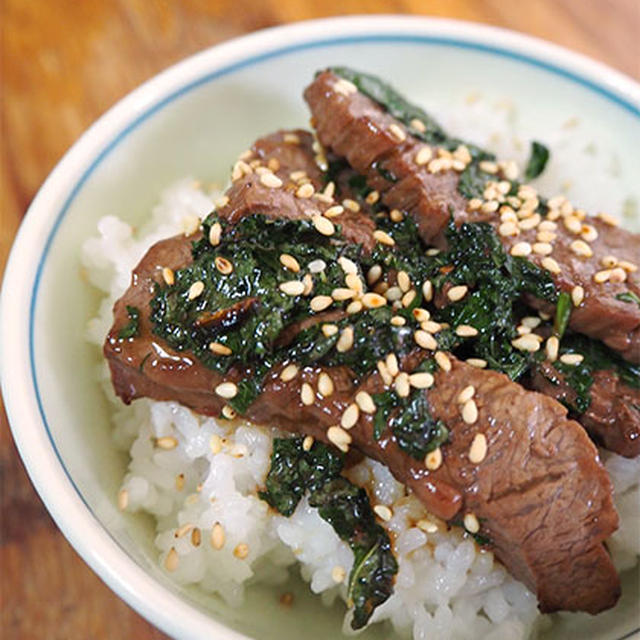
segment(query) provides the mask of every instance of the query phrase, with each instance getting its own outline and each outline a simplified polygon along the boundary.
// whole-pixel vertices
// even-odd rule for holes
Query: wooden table
[[[2,7],[2,148],[0,226],[0,274],[4,269],[8,252],[20,220],[44,178],[72,142],[104,111],[134,87],[168,65],[200,49],[248,31],[293,21],[348,13],[413,13],[471,20],[511,28],[554,41],[608,63],[634,77],[640,79],[640,3],[636,0],[530,0],[521,3],[502,0],[351,0],[325,0],[321,4],[307,0],[219,0],[123,0],[103,1],[85,0],[4,0]],[[0,634],[4,639],[40,639],[165,638],[115,596],[74,552],[52,522],[28,480],[14,446],[0,404]]]

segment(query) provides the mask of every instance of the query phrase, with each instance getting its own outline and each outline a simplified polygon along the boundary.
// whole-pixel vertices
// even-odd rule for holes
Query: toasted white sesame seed
[[[394,353],[390,353],[386,356],[385,363],[389,372],[393,377],[397,376],[400,370],[398,361],[397,357]]]
[[[436,362],[443,371],[448,372],[450,371],[452,367],[451,362],[448,356],[444,352],[438,351],[434,355]]]
[[[298,182],[302,180],[307,178],[307,176],[306,172],[302,170],[297,170],[299,171],[294,171],[289,174],[290,179],[295,182]]]
[[[327,218],[331,218],[336,217],[340,215],[344,212],[344,207],[341,205],[335,205],[330,207],[325,210],[323,215]]]
[[[363,305],[367,308],[378,308],[386,305],[387,301],[385,297],[376,293],[369,292],[362,297],[362,301]]]
[[[343,95],[348,96],[352,94],[357,92],[357,87],[351,82],[343,78],[339,78],[334,84],[333,87],[334,91]]]
[[[619,261],[618,266],[622,268],[626,271],[630,273],[634,273],[639,270],[638,269],[638,265],[632,262],[624,260],[620,260],[622,261]]]
[[[527,327],[533,329],[537,327],[541,324],[541,318],[537,316],[526,316],[522,318],[522,324]]]
[[[338,287],[332,290],[332,298],[337,301],[343,301],[348,300],[352,298],[356,295],[356,291],[350,288]]]
[[[389,127],[389,132],[396,141],[401,142],[406,141],[406,133],[397,123],[392,123]]]
[[[612,269],[610,277],[610,281],[616,283],[620,283],[626,281],[627,277],[627,272],[619,266]]]
[[[321,215],[316,215],[312,217],[312,221],[317,231],[323,235],[330,236],[334,234],[335,228],[332,222],[327,218]]]
[[[283,140],[285,143],[292,144],[298,144],[300,143],[300,139],[298,135],[294,133],[288,132],[283,135]]]
[[[480,528],[479,522],[476,516],[471,513],[466,513],[463,520],[464,527],[468,532],[473,533],[477,533]]]
[[[356,273],[347,273],[345,279],[347,286],[358,293],[362,293],[364,289],[363,283],[359,277]]]
[[[172,572],[176,571],[178,567],[179,563],[179,557],[177,552],[175,548],[171,547],[165,559],[164,565],[167,571]]]
[[[226,356],[232,354],[232,350],[224,344],[217,342],[211,342],[208,346],[209,350],[213,353],[220,355]]]
[[[480,209],[483,203],[483,201],[479,198],[473,198],[468,201],[467,205],[467,209],[471,211],[475,211]]]
[[[584,356],[580,354],[562,354],[559,359],[563,363],[569,365],[578,365],[584,360]]]
[[[325,372],[321,372],[318,378],[318,391],[325,397],[331,396],[334,392],[335,387],[332,379],[329,374]]]
[[[498,232],[501,236],[506,237],[515,236],[519,235],[519,230],[517,225],[512,221],[506,221],[501,223],[498,229]]]
[[[412,314],[416,321],[421,322],[425,322],[430,320],[431,315],[429,311],[421,307],[417,307],[412,310]]]
[[[310,183],[303,183],[296,191],[296,196],[299,198],[306,199],[312,197],[315,191],[313,185]]]
[[[450,288],[447,293],[447,297],[453,302],[459,301],[466,295],[468,291],[468,287],[465,285],[459,285]]]
[[[482,369],[487,367],[487,361],[483,359],[477,358],[468,358],[465,362],[471,366]]]
[[[459,394],[456,401],[460,404],[465,404],[468,400],[472,399],[475,394],[475,388],[473,385],[469,385],[463,389]]]
[[[572,288],[571,295],[572,301],[575,307],[579,307],[582,302],[584,298],[584,293],[585,295],[584,288],[581,286],[577,285]]]
[[[319,295],[311,299],[310,304],[311,309],[316,312],[322,311],[326,309],[333,304],[333,298],[329,296],[323,295]]]
[[[434,321],[429,320],[421,323],[421,328],[429,333],[435,333],[439,332],[443,328],[442,325]]]
[[[414,118],[409,123],[412,128],[421,133],[427,132],[426,131],[426,127],[424,123],[419,119],[418,118]]]
[[[224,382],[219,384],[215,388],[215,393],[219,396],[226,399],[231,399],[235,397],[238,393],[238,389],[236,384],[232,382]]]
[[[224,275],[230,275],[233,271],[233,266],[231,262],[222,256],[218,256],[213,260],[217,270]]]
[[[519,221],[518,225],[521,230],[526,231],[533,229],[538,226],[541,220],[541,216],[537,213],[536,213],[528,217]]]
[[[379,192],[376,190],[372,190],[365,198],[365,202],[370,205],[372,205],[379,201],[380,196]]]
[[[403,292],[409,291],[411,284],[410,277],[406,271],[400,270],[397,275],[397,279],[398,285]]]
[[[529,334],[533,331],[532,330],[531,328],[521,324],[521,325],[517,326],[516,329],[519,335],[524,335]]]
[[[464,422],[468,424],[472,424],[476,422],[478,418],[478,411],[477,406],[474,400],[470,399],[463,405],[461,414]]]
[[[119,510],[123,511],[127,509],[129,502],[129,492],[125,489],[121,489],[118,494],[118,502],[117,500]]]
[[[551,244],[547,242],[535,242],[532,246],[533,253],[545,256],[551,254],[553,250],[553,248]]]
[[[415,290],[411,290],[406,293],[402,296],[401,303],[404,308],[408,308],[413,302],[417,294]]]
[[[380,265],[373,265],[369,270],[367,274],[367,281],[370,286],[376,283],[380,278],[382,274],[382,269]]]
[[[425,465],[428,470],[435,471],[441,466],[443,458],[441,449],[439,447],[434,450],[428,453],[425,457]]]
[[[393,381],[393,377],[390,373],[385,362],[381,360],[377,362],[377,368],[380,375],[385,385],[390,385]]]
[[[593,278],[595,282],[601,284],[609,280],[609,279],[611,275],[611,270],[608,269],[606,270],[599,271],[595,273]]]
[[[233,549],[233,554],[236,558],[240,559],[244,559],[248,557],[250,549],[248,544],[244,543],[240,543]]]
[[[200,226],[200,220],[198,216],[194,215],[188,215],[184,216],[181,222],[182,229],[185,235],[187,236],[195,234],[198,230]]]
[[[607,213],[601,212],[596,216],[606,224],[610,226],[619,226],[619,220],[613,216]]]
[[[394,286],[387,289],[384,294],[388,301],[393,302],[400,300],[402,296],[402,291],[398,286]]]
[[[277,188],[282,187],[283,183],[281,179],[273,173],[269,172],[263,172],[260,176],[260,182],[265,186],[271,188]]]
[[[222,233],[222,228],[219,222],[215,222],[210,228],[208,237],[209,241],[212,246],[218,246],[220,242]]]
[[[331,443],[344,452],[347,452],[352,439],[349,433],[339,426],[335,425],[330,427],[327,431],[327,437]]]
[[[555,274],[559,274],[561,271],[560,267],[556,260],[550,257],[544,257],[541,262],[541,266],[551,273]]]
[[[574,240],[570,245],[570,250],[577,255],[584,257],[593,257],[593,252],[591,248],[587,243],[582,240]]]
[[[499,207],[499,202],[496,200],[490,200],[483,203],[480,210],[484,213],[493,213],[497,211]]]
[[[516,339],[512,340],[511,344],[517,349],[522,351],[535,352],[539,350],[540,344],[536,338],[531,334],[527,334],[519,337]]]
[[[359,300],[354,300],[347,305],[346,309],[346,313],[349,314],[355,314],[361,312],[364,307],[363,306],[362,302]]]
[[[166,284],[170,286],[174,284],[175,282],[175,276],[174,272],[171,268],[165,267],[162,270],[162,275],[164,280]]]
[[[282,253],[279,258],[282,265],[287,269],[295,273],[300,272],[300,266],[298,262],[294,257],[289,254]]]
[[[434,383],[434,378],[432,374],[428,372],[418,372],[409,375],[409,382],[412,387],[419,389],[426,389],[431,387]]]
[[[428,350],[433,350],[437,349],[437,341],[432,335],[421,329],[414,332],[414,339],[417,344],[421,347]]]
[[[314,443],[314,438],[309,435],[304,438],[302,446],[304,451],[309,451],[312,447]]]
[[[374,505],[373,510],[383,521],[388,522],[393,517],[393,513],[389,507],[385,505]]]
[[[403,326],[406,324],[406,320],[404,317],[400,316],[393,316],[390,321],[390,323],[394,326]]]
[[[209,444],[210,449],[213,454],[216,455],[221,451],[223,447],[222,439],[218,434],[213,434],[210,439]]]
[[[410,388],[409,375],[405,372],[401,372],[396,376],[394,383],[394,387],[397,394],[401,397],[408,397],[410,393]]]
[[[188,293],[188,300],[192,300],[198,297],[203,293],[205,286],[202,281],[195,281],[190,287]]]
[[[302,295],[305,289],[304,283],[300,281],[293,280],[284,282],[279,285],[280,290],[287,295],[291,296],[295,296]]]
[[[347,327],[343,329],[338,340],[336,344],[336,348],[338,352],[345,352],[351,349],[353,345],[354,337],[353,327]]]
[[[422,292],[424,299],[428,302],[432,300],[433,296],[433,286],[430,280],[426,280],[422,286]]]
[[[532,249],[531,245],[527,242],[518,242],[512,247],[510,251],[511,255],[516,256],[523,257],[527,256],[531,254]]]
[[[315,259],[309,263],[308,268],[310,273],[314,274],[321,273],[326,268],[326,264],[324,260],[319,259]]]
[[[582,227],[581,235],[584,240],[588,242],[594,242],[598,237],[598,233],[595,227],[591,225],[587,224],[583,224]]]
[[[369,414],[375,414],[377,409],[374,401],[372,397],[368,392],[364,391],[359,391],[356,395],[355,399],[356,403],[362,412]]]
[[[472,463],[477,464],[483,461],[486,456],[487,450],[487,443],[486,436],[482,433],[477,433],[474,437],[469,452],[469,458]]]
[[[564,218],[563,221],[566,228],[571,232],[575,234],[580,234],[582,230],[582,224],[579,218],[575,216],[571,215]]]
[[[432,155],[432,149],[428,146],[422,146],[416,154],[415,157],[415,161],[417,165],[421,166],[425,165],[431,161]]]
[[[550,243],[557,239],[557,234],[551,231],[543,230],[538,232],[536,238],[539,243]],[[534,250],[535,252],[535,247]]]
[[[345,274],[357,274],[358,270],[356,263],[348,258],[341,256],[338,260],[338,262]]]
[[[335,583],[339,584],[345,581],[346,576],[346,572],[345,568],[339,565],[335,565],[332,569],[331,573],[332,579]]]
[[[479,168],[483,171],[487,173],[494,174],[498,172],[498,167],[496,163],[492,161],[481,161],[479,164]]]
[[[215,550],[219,550],[223,548],[225,543],[225,531],[222,525],[217,521],[212,528],[210,539],[210,544]]]
[[[347,429],[351,429],[357,422],[359,418],[360,412],[359,406],[355,403],[351,403],[343,413],[341,419],[341,424],[342,428]]]
[[[289,364],[280,372],[280,377],[283,382],[288,382],[292,380],[297,376],[299,369],[295,364]]]
[[[472,337],[477,336],[479,332],[476,328],[469,325],[462,324],[457,326],[455,330],[456,335],[463,337]]]
[[[336,334],[339,330],[337,325],[330,323],[326,323],[322,325],[322,332],[325,337],[330,337]]]
[[[374,239],[381,244],[388,246],[395,246],[395,241],[390,235],[385,232],[381,230],[374,230],[373,235]]]
[[[434,533],[438,531],[438,525],[427,518],[424,518],[419,520],[416,524],[418,528],[426,533]]]
[[[300,395],[302,403],[306,406],[309,406],[313,404],[315,400],[315,394],[310,384],[305,382],[301,385]]]
[[[352,199],[344,199],[342,202],[343,207],[353,212],[359,212],[361,208],[359,203],[356,201]]]
[[[550,362],[555,362],[558,356],[559,344],[559,339],[555,336],[551,336],[546,340],[545,350],[547,358]]]

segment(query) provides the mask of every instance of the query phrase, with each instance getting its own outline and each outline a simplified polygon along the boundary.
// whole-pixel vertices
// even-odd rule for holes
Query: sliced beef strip
[[[320,142],[337,155],[345,158],[355,170],[367,176],[369,185],[380,192],[384,203],[393,208],[412,213],[418,225],[420,234],[425,241],[440,246],[444,244],[443,234],[452,213],[457,225],[467,221],[488,221],[497,228],[500,224],[500,215],[468,211],[468,203],[458,191],[459,174],[452,170],[431,173],[426,165],[419,166],[415,160],[417,151],[426,145],[408,132],[406,128],[361,92],[347,94],[334,90],[338,77],[329,70],[319,74],[305,92]],[[593,278],[596,272],[603,269],[602,259],[611,255],[640,266],[640,235],[609,225],[599,218],[586,216],[584,222],[597,230],[598,237],[589,243],[594,255],[589,258],[579,256],[569,246],[582,237],[571,232],[558,220],[552,257],[560,265],[560,273],[554,274],[554,279],[561,291],[570,291],[578,285],[584,288],[584,299],[571,315],[570,326],[576,331],[601,340],[631,362],[640,362],[640,306],[620,300],[615,296],[629,292],[640,295],[638,272],[628,274],[626,282],[596,283]],[[532,246],[536,241],[537,229],[522,230],[518,236],[499,237],[509,251],[518,242],[527,242]],[[548,312],[549,306],[540,300],[530,299],[529,303]],[[394,133],[392,125],[399,127],[407,135],[402,142]],[[545,256],[532,253],[528,258],[540,266]],[[384,176],[393,176],[396,182],[390,181]]]
[[[632,458],[640,455],[640,390],[627,386],[614,371],[599,370],[594,372],[592,385],[590,390],[591,398],[590,406],[579,418],[580,422],[598,443],[608,449],[626,457]],[[575,403],[576,393],[566,382],[563,374],[548,361],[540,364],[530,378],[527,385],[536,390],[571,406]]]
[[[591,442],[578,424],[566,418],[566,409],[551,399],[523,389],[501,374],[480,370],[451,358],[452,370],[436,372],[436,385],[426,392],[435,417],[444,421],[451,431],[450,443],[442,447],[443,465],[433,472],[400,450],[389,431],[377,442],[372,435],[372,417],[362,413],[356,425],[349,431],[354,448],[387,464],[396,477],[409,486],[433,514],[448,521],[472,512],[480,521],[480,532],[491,539],[498,557],[539,596],[541,609],[548,611],[559,609],[584,610],[595,613],[614,605],[619,593],[619,579],[602,542],[618,527],[610,481]],[[223,378],[187,353],[176,352],[153,334],[148,309],[163,267],[178,269],[191,263],[191,237],[178,236],[154,244],[133,272],[131,287],[114,306],[114,324],[104,345],[116,393],[127,403],[139,397],[178,401],[203,414],[219,416],[225,402],[212,391]],[[353,372],[343,366],[329,369],[336,390],[326,399],[318,393],[314,405],[306,406],[300,400],[301,383],[308,382],[317,390],[318,367],[305,367],[293,381],[282,382],[277,368],[268,373],[263,392],[249,408],[245,416],[259,424],[271,424],[295,432],[302,431],[326,442],[327,427],[339,423],[344,409],[352,403],[358,389],[376,393],[385,388],[377,371],[358,386]],[[472,426],[463,421],[456,397],[469,384],[474,385],[479,418]],[[118,340],[118,331],[128,322],[127,304],[141,310],[138,336],[128,340]],[[475,434],[483,432],[488,442],[488,454],[478,465],[470,462],[468,453]],[[426,353],[412,353],[401,365],[410,372]],[[237,381],[249,373],[236,366],[223,379]],[[231,196],[228,211],[241,211]],[[264,211],[268,215],[277,215],[277,210]]]

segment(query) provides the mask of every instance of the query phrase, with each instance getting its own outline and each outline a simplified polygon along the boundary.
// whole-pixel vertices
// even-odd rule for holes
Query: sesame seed
[[[211,532],[210,543],[215,550],[219,550],[223,548],[225,543],[225,531],[222,525],[218,522],[216,522],[213,527]]]
[[[347,327],[343,329],[338,340],[336,344],[336,348],[338,352],[344,352],[348,351],[352,348],[354,339],[354,333],[352,327]]]
[[[524,231],[530,230],[535,228],[540,223],[541,219],[540,215],[536,213],[526,218],[521,220],[518,224],[519,228]]]
[[[559,359],[563,363],[569,365],[578,365],[584,360],[584,356],[580,354],[562,354]]]
[[[293,280],[281,283],[279,286],[280,291],[290,296],[295,296],[302,295],[305,289],[304,283],[300,281]]]
[[[343,582],[346,577],[346,570],[341,565],[337,565],[332,568],[331,575],[333,581],[338,584]]]
[[[374,308],[378,308],[386,305],[387,301],[385,297],[376,293],[369,292],[363,296],[362,301],[363,305],[367,308],[373,309]]]
[[[312,436],[308,435],[304,438],[302,446],[304,451],[310,451],[314,443],[314,439]]]
[[[315,398],[315,394],[311,385],[305,382],[301,387],[300,395],[303,405],[308,406],[313,405]]]
[[[280,375],[280,379],[284,382],[288,382],[294,379],[297,375],[299,371],[298,367],[294,364],[289,364],[281,371]]]
[[[289,254],[282,253],[279,258],[282,265],[287,269],[295,273],[300,272],[300,266],[298,262],[294,257]]]
[[[582,230],[582,224],[579,218],[575,216],[568,216],[563,219],[566,229],[575,234],[580,234]]]
[[[447,297],[453,302],[459,301],[466,295],[468,291],[468,287],[465,285],[459,285],[450,288],[447,293]]]
[[[420,119],[416,118],[415,118],[411,120],[409,124],[412,128],[421,133],[425,133],[426,131],[426,126]]]
[[[436,339],[432,335],[421,329],[422,330],[417,330],[414,334],[414,339],[417,344],[421,347],[428,350],[433,350],[437,349],[437,343]]]
[[[431,316],[429,311],[423,308],[417,307],[412,310],[412,314],[416,321],[420,322],[424,322],[429,321]]]
[[[619,225],[619,220],[613,216],[607,213],[601,212],[596,216],[606,224],[614,227]]]
[[[188,300],[193,300],[198,297],[203,293],[205,286],[202,281],[195,281],[190,287],[188,291]]]
[[[363,303],[359,300],[354,300],[348,304],[346,308],[346,312],[349,314],[355,314],[361,312],[363,308]]]
[[[400,300],[402,296],[402,291],[398,286],[394,286],[387,289],[384,294],[387,300],[393,302]]]
[[[298,182],[307,178],[307,176],[306,172],[302,170],[298,170],[298,171],[291,172],[289,175],[290,179],[295,182]]]
[[[313,311],[317,312],[322,311],[326,309],[333,304],[333,298],[329,296],[323,295],[319,295],[311,299],[310,303],[310,307]]]
[[[198,527],[194,527],[191,533],[191,544],[195,547],[196,547],[200,546],[201,542],[201,531]]]
[[[475,423],[478,418],[478,411],[477,406],[474,400],[472,398],[463,404],[461,415],[465,423],[470,424]]]
[[[404,214],[398,209],[394,209],[390,211],[389,216],[392,222],[401,222],[404,218]]]
[[[480,209],[483,203],[483,201],[479,198],[473,198],[468,201],[467,205],[467,209],[471,211],[475,211]]]
[[[200,226],[200,220],[198,216],[192,215],[187,215],[182,219],[181,224],[184,235],[187,236],[192,235],[197,232]]]
[[[368,392],[364,391],[359,391],[356,395],[355,399],[356,403],[362,412],[369,414],[375,414],[377,409],[374,401],[372,397]]]
[[[550,257],[544,257],[541,262],[541,266],[551,273],[555,274],[559,274],[561,271],[560,267],[556,260]]]
[[[338,262],[345,274],[357,274],[358,270],[356,263],[349,259],[343,256],[338,259]]]
[[[409,375],[405,372],[400,372],[397,376],[394,382],[394,387],[397,394],[401,397],[408,397],[410,393],[410,388]]]
[[[312,221],[317,231],[323,235],[330,236],[334,234],[335,228],[333,224],[329,219],[325,217],[320,215],[312,216]]]
[[[480,210],[484,213],[493,213],[497,211],[499,207],[499,202],[496,200],[490,200],[483,203]]]
[[[558,356],[559,344],[559,339],[555,336],[551,336],[546,340],[545,350],[547,358],[550,362],[555,362]]]
[[[252,173],[252,169],[244,160],[240,159],[234,165],[231,176],[232,181],[235,181],[241,178],[245,175],[248,175]]]
[[[523,257],[527,256],[531,254],[532,249],[531,245],[527,242],[518,242],[511,248],[510,253],[513,256]]]
[[[554,241],[557,237],[555,233],[551,231],[542,230],[538,232],[536,238],[539,243],[550,243]],[[535,244],[534,246],[534,252],[535,250]]]
[[[623,261],[619,261],[618,266],[622,268],[626,271],[630,273],[634,273],[638,271],[638,267],[635,263],[629,262],[631,261],[621,260]]]
[[[233,554],[236,558],[241,559],[246,559],[249,554],[250,549],[248,544],[244,543],[240,543],[233,549]]]
[[[385,363],[389,372],[391,376],[397,376],[399,372],[399,365],[397,357],[394,353],[391,353],[386,356]]]
[[[357,87],[351,82],[343,78],[339,78],[334,84],[333,87],[334,91],[343,95],[348,96],[352,94],[357,92]]]
[[[476,328],[469,325],[462,324],[457,326],[455,330],[456,335],[463,337],[472,337],[477,336],[479,332]]]
[[[415,157],[415,161],[417,165],[421,166],[425,165],[429,163],[432,157],[432,149],[428,146],[422,146],[416,154]]]
[[[498,229],[499,235],[506,237],[515,236],[519,235],[519,230],[517,225],[512,221],[506,221],[501,223]]]
[[[483,359],[477,358],[468,358],[465,362],[471,366],[482,369],[487,367],[487,361]]]
[[[223,417],[224,417],[231,420],[235,418],[237,415],[236,411],[229,405],[224,405],[222,409],[222,413]]]
[[[377,505],[373,507],[373,510],[383,521],[388,522],[393,517],[393,513],[389,507],[385,505]]]
[[[214,261],[217,270],[224,275],[230,275],[233,271],[233,266],[231,262],[225,258],[220,256],[217,256]]]
[[[480,528],[479,522],[476,516],[471,513],[466,513],[463,520],[464,527],[468,532],[473,533],[477,533]]]
[[[164,280],[166,284],[170,286],[174,284],[175,280],[175,275],[172,269],[168,268],[169,267],[164,267],[162,270],[162,275]]]
[[[579,307],[582,302],[584,298],[584,293],[585,295],[584,288],[581,286],[577,285],[572,288],[571,295],[572,301],[575,307]]]
[[[426,280],[422,286],[422,293],[425,300],[427,302],[431,301],[433,297],[433,286],[430,280]]]
[[[318,378],[318,391],[325,397],[331,396],[334,392],[334,384],[332,379],[329,374],[325,372],[321,372]]]
[[[511,344],[517,349],[523,351],[531,352],[535,352],[539,350],[540,345],[537,339],[532,336],[534,335],[527,334],[529,335],[524,335],[516,339],[512,340]]]
[[[308,268],[310,273],[314,274],[321,273],[326,267],[326,263],[321,259],[315,259],[309,263]]]
[[[177,552],[175,548],[171,547],[165,559],[164,565],[167,571],[172,572],[176,571],[178,567],[179,563],[179,557]]]
[[[283,136],[283,140],[285,143],[294,144],[300,144],[300,139],[298,135],[294,133],[285,133]]]
[[[395,246],[395,241],[390,235],[385,232],[381,230],[374,230],[373,235],[374,239],[381,244],[388,246]]]
[[[273,173],[269,172],[264,172],[260,177],[260,182],[265,186],[271,188],[277,188],[282,187],[283,183],[281,179]]]
[[[417,372],[409,375],[409,382],[412,387],[419,389],[426,389],[431,387],[434,383],[434,378],[432,374],[428,372]]]
[[[591,248],[587,243],[582,240],[576,240],[570,243],[570,249],[577,255],[584,257],[593,257],[593,252]]]
[[[408,308],[413,302],[417,294],[415,290],[411,290],[404,294],[404,295],[401,300],[401,303],[404,308]]]
[[[310,198],[314,193],[314,186],[310,183],[305,183],[300,186],[296,191],[295,195],[299,198],[304,198],[302,199]]]
[[[524,335],[529,334],[533,331],[532,330],[531,328],[521,324],[521,325],[517,326],[516,329],[519,335]]]
[[[325,210],[323,215],[328,218],[336,217],[340,215],[344,212],[344,207],[341,205],[334,205]]]
[[[438,527],[435,523],[428,519],[424,518],[417,521],[416,525],[419,529],[426,533],[434,533],[438,531]]]
[[[392,123],[389,127],[389,132],[392,136],[397,142],[402,142],[406,140],[406,133],[397,123]]]
[[[356,201],[352,199],[344,199],[342,202],[343,207],[353,212],[359,212],[361,208],[359,203]]]
[[[362,293],[364,286],[359,276],[355,273],[346,273],[345,281],[348,287],[358,293]]]
[[[335,425],[330,427],[327,431],[327,437],[331,443],[335,445],[339,449],[344,452],[347,452],[352,439],[348,432],[339,426]]]
[[[163,437],[159,437],[156,441],[156,445],[160,448],[166,450],[172,450],[178,446],[178,441],[175,437],[171,436],[165,436]]]
[[[236,384],[232,382],[223,382],[215,387],[215,393],[219,396],[226,399],[231,399],[235,397],[238,393],[238,389]]]
[[[522,318],[522,325],[531,329],[538,327],[541,323],[541,318],[537,316],[526,316]]]
[[[209,446],[212,454],[217,455],[221,451],[223,447],[222,439],[218,434],[213,434],[210,439]]]
[[[342,428],[347,429],[351,429],[357,422],[359,418],[360,412],[359,407],[357,403],[351,403],[343,413],[341,419],[341,424]]]
[[[475,388],[473,385],[469,385],[463,389],[459,394],[457,398],[457,402],[461,404],[465,404],[468,400],[472,399],[475,394]]]
[[[479,166],[480,170],[484,171],[484,172],[492,174],[496,174],[498,170],[498,167],[496,163],[491,161],[480,161]]]
[[[583,224],[582,227],[581,235],[584,240],[588,242],[594,242],[598,237],[598,233],[595,227],[591,225],[587,224]]]
[[[434,450],[428,453],[425,457],[425,465],[428,470],[435,471],[441,466],[443,458],[441,449],[439,447]]]
[[[451,362],[448,356],[444,352],[438,351],[434,355],[436,362],[443,371],[448,372],[450,371],[452,367]]]
[[[404,293],[410,290],[411,284],[410,277],[406,271],[402,270],[398,272],[397,277],[398,285]]]
[[[486,456],[487,450],[487,443],[486,436],[482,433],[477,433],[474,437],[469,452],[469,458],[472,463],[477,464],[483,461]]]
[[[211,352],[215,354],[220,355],[227,356],[232,354],[232,350],[228,347],[218,342],[211,342],[208,347]]]
[[[125,489],[121,489],[118,494],[118,498],[117,502],[119,510],[123,511],[126,510],[129,503],[129,492]]]
[[[435,333],[439,332],[442,328],[440,324],[434,321],[429,320],[421,322],[421,328],[429,333]]]
[[[394,326],[403,326],[406,324],[406,320],[404,317],[400,316],[393,316],[390,321],[390,323]]]
[[[600,261],[601,265],[605,267],[606,268],[612,268],[618,265],[618,259],[614,256],[612,255],[608,255],[603,257]]]
[[[382,269],[380,265],[373,265],[369,270],[367,274],[367,281],[370,286],[376,283],[380,278],[382,274]]]
[[[434,248],[430,248],[425,251],[425,255],[432,257],[439,255],[440,251],[440,249]]]
[[[209,239],[209,243],[213,246],[218,246],[220,242],[222,233],[222,228],[220,223],[216,222],[210,227],[208,239]]]
[[[599,271],[595,273],[593,278],[595,282],[601,284],[606,282],[610,278],[611,274],[611,270],[606,269],[608,270],[605,270]]]
[[[184,473],[180,473],[176,475],[175,480],[175,487],[177,491],[181,491],[184,489],[185,481],[185,475]]]
[[[532,246],[533,253],[545,256],[551,254],[553,248],[551,244],[547,242],[535,242]]]
[[[627,272],[622,268],[618,266],[611,270],[610,281],[616,283],[620,283],[626,281],[627,277]]]
[[[274,172],[277,172],[280,168],[280,163],[278,159],[274,157],[270,157],[267,163],[267,165],[268,169]]]
[[[352,298],[356,295],[356,291],[350,288],[338,287],[332,290],[332,298],[337,301],[344,301]]]

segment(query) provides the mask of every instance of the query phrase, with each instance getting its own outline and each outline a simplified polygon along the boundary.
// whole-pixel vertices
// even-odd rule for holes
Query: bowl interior
[[[510,104],[509,123],[523,140],[545,140],[553,130],[552,148],[563,149],[562,127],[579,127],[584,134],[584,162],[594,170],[609,163],[622,192],[630,198],[640,199],[640,159],[635,142],[640,138],[640,119],[602,93],[567,76],[520,59],[450,41],[416,37],[366,38],[328,41],[312,46],[284,49],[265,58],[251,58],[183,88],[157,108],[151,104],[131,127],[121,133],[94,163],[68,203],[44,261],[34,310],[33,327],[36,379],[52,439],[69,474],[83,500],[124,551],[159,581],[194,607],[252,638],[323,638],[340,636],[341,611],[325,608],[301,586],[296,587],[296,606],[288,611],[277,605],[280,592],[254,587],[244,608],[232,610],[215,597],[173,585],[158,568],[151,519],[119,514],[114,501],[128,460],[111,445],[109,410],[94,376],[101,355],[82,339],[86,321],[95,313],[99,298],[84,279],[79,259],[81,243],[94,232],[98,218],[113,213],[136,225],[142,222],[165,185],[185,176],[225,184],[232,161],[257,137],[276,128],[306,127],[309,115],[300,94],[317,69],[333,64],[347,64],[380,74],[466,136],[474,136],[474,120],[451,117],[451,107],[467,108],[475,94],[486,105]],[[638,597],[636,572],[624,577],[628,587],[619,607],[595,619],[587,616],[557,617],[554,630],[566,638],[592,637],[619,638],[634,628]],[[621,193],[594,187],[589,174],[572,171],[570,156],[581,151],[568,146],[566,166],[554,154],[552,163],[560,169],[545,187],[556,192],[568,179],[570,196],[590,209],[618,212]],[[363,637],[389,637],[389,628],[366,632]],[[625,223],[638,225],[631,215]],[[74,176],[68,192],[76,185]]]

